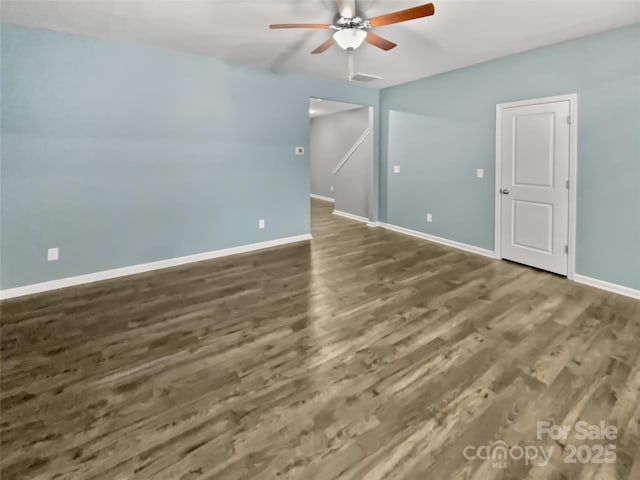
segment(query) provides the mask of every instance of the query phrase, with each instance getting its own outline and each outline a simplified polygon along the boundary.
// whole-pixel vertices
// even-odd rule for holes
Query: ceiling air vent
[[[360,73],[356,73],[356,74],[350,77],[349,80],[352,81],[356,82],[365,83],[370,82],[376,80],[380,80],[384,78],[382,77],[368,74]]]

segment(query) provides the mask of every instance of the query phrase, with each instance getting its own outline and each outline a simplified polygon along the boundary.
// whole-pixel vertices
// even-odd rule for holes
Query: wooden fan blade
[[[384,38],[370,32],[368,32],[365,41],[368,43],[386,51],[387,51],[397,46],[398,45]]]
[[[333,38],[331,36],[330,38],[318,47],[311,52],[313,54],[317,54],[322,53],[332,46],[335,43]]]
[[[272,24],[268,27],[271,29],[281,29],[300,28],[323,29],[327,29],[332,25],[326,24]]]
[[[371,26],[378,27],[424,17],[433,15],[436,12],[433,3],[427,4],[375,17],[369,20]]]
[[[341,17],[348,18],[356,18],[356,9],[355,0],[336,0],[338,10]]]

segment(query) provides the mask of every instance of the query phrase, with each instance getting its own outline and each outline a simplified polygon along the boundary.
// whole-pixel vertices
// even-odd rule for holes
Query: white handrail
[[[361,136],[342,159],[336,166],[331,173],[334,175],[339,171],[358,148],[367,137],[370,133],[370,129],[368,127]]]

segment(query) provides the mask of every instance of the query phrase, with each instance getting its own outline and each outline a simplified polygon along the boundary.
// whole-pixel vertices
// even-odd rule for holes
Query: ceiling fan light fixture
[[[345,28],[338,31],[334,33],[333,37],[335,41],[342,49],[347,50],[354,50],[358,48],[364,41],[368,34],[364,30],[357,28]]]

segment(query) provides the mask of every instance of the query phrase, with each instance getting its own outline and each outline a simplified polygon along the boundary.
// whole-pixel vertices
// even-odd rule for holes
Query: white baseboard
[[[212,251],[130,266],[59,279],[15,288],[0,290],[0,300],[38,293],[73,286],[126,276],[171,267],[222,257],[298,242],[312,240],[311,233],[294,236]]]
[[[492,258],[497,258],[493,251],[451,240],[408,229],[394,225],[381,222],[376,222],[382,227],[394,231],[434,242]],[[597,288],[633,298],[640,299],[640,291],[632,288],[581,275],[575,274],[573,278],[575,282],[591,286]]]
[[[310,194],[310,197],[316,199],[328,202],[335,203],[335,200],[332,198],[314,194]]]
[[[349,219],[358,221],[366,223],[369,223],[369,219],[364,217],[352,214],[346,212],[340,211],[333,209],[333,214],[341,216]]]
[[[369,221],[368,223],[367,221],[367,226],[370,227],[380,227],[381,225],[379,221]]]
[[[575,274],[573,279],[578,283],[587,285],[622,295],[637,299],[640,299],[640,290],[635,289],[628,287],[581,275]]]
[[[490,250],[443,238],[417,231],[382,222],[378,222],[380,226],[386,229],[412,236],[440,244],[477,254],[492,258],[497,258],[494,252]]]

